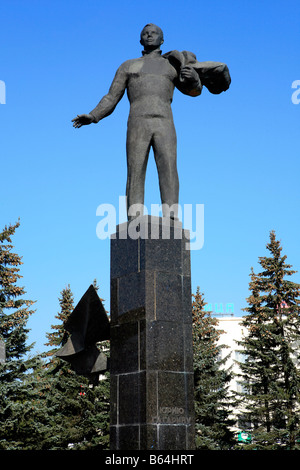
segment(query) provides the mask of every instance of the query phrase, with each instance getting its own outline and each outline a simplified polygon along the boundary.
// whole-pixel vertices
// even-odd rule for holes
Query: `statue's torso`
[[[171,103],[173,98],[174,88],[174,81],[177,77],[177,73],[174,67],[167,60],[160,56],[151,57],[145,56],[140,58],[127,61],[122,65],[126,68],[127,80],[127,94],[131,105],[130,110],[130,117],[157,117],[172,118]]]

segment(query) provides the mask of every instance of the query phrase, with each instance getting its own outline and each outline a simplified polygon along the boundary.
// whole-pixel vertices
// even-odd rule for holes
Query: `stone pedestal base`
[[[139,219],[140,225],[136,221],[119,225],[116,233],[111,240],[111,420],[111,450],[190,450],[194,448],[194,401],[193,378],[192,323],[190,263],[190,253],[186,248],[186,234],[179,222],[170,222],[174,225],[169,227],[170,220],[156,217],[144,216]]]

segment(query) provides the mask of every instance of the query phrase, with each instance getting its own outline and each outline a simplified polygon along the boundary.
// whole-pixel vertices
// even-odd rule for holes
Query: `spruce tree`
[[[24,287],[19,286],[18,282],[22,277],[20,273],[21,257],[13,251],[12,238],[20,224],[19,221],[13,225],[6,226],[0,234],[0,339],[4,342],[6,353],[6,361],[0,365],[0,449],[10,450],[23,449],[27,437],[30,432],[26,421],[31,409],[31,398],[32,388],[27,386],[30,374],[37,364],[37,359],[27,357],[34,345],[27,345],[28,333],[27,323],[29,316],[34,312],[30,308],[34,302],[24,299],[25,292]]]
[[[248,307],[244,309],[248,314],[243,318],[242,324],[246,329],[245,337],[238,343],[245,358],[244,362],[240,363],[241,375],[244,391],[242,395],[244,410],[240,417],[244,422],[251,423],[252,442],[246,448],[265,449],[298,449],[300,436],[299,427],[300,386],[299,365],[299,354],[300,334],[299,305],[300,285],[285,279],[295,273],[291,265],[286,263],[286,256],[281,256],[282,248],[273,230],[270,234],[270,240],[266,247],[269,252],[269,256],[259,257],[259,263],[263,270],[257,275],[251,267],[251,280],[249,284],[250,295],[247,299]]]
[[[45,345],[54,348],[45,354],[49,356],[60,347],[65,344],[68,338],[68,334],[64,327],[67,320],[72,312],[74,308],[74,297],[70,287],[69,284],[61,293],[61,297],[59,298],[60,310],[55,317],[60,322],[55,325],[51,325],[52,331],[45,334],[49,341]]]
[[[235,442],[233,431],[231,429],[235,422],[230,417],[232,404],[229,395],[228,389],[230,381],[232,377],[230,370],[225,367],[227,356],[222,359],[221,350],[225,347],[218,344],[221,333],[217,328],[218,324],[218,320],[212,317],[210,312],[204,310],[205,303],[204,298],[198,287],[193,302],[193,331],[194,365],[195,409],[196,435],[196,448],[204,450],[224,450],[232,448]]]

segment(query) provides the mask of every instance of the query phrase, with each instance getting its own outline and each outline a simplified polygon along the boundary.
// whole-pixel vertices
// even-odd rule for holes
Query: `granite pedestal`
[[[110,449],[115,450],[194,450],[194,402],[193,379],[192,322],[191,293],[190,251],[186,249],[187,235],[180,222],[171,221],[170,228],[170,219],[148,216],[144,216],[137,220],[119,225],[111,240],[111,360],[110,368],[111,378],[111,406]]]

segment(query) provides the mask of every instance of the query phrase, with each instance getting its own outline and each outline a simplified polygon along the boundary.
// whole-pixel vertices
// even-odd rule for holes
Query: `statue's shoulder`
[[[127,76],[133,73],[137,73],[141,69],[143,60],[142,58],[138,58],[134,59],[131,59],[127,60],[121,64],[117,72],[119,74]]]
[[[121,68],[125,70],[127,70],[133,65],[136,63],[140,62],[143,59],[141,58],[135,58],[133,59],[129,59],[125,61],[121,64],[119,68]]]

